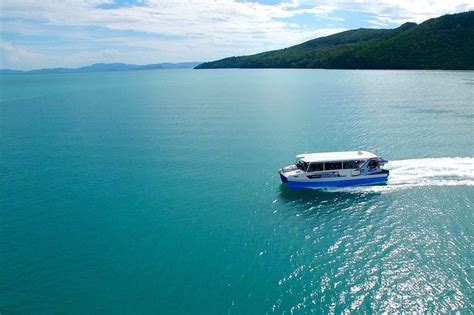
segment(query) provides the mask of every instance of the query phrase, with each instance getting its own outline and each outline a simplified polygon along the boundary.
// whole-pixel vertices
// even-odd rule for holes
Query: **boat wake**
[[[456,157],[452,158],[430,158],[416,159],[398,160],[390,161],[385,168],[391,171],[387,184],[378,186],[362,186],[331,189],[331,191],[370,192],[381,192],[418,187],[431,186],[474,186],[474,158],[470,157]]]

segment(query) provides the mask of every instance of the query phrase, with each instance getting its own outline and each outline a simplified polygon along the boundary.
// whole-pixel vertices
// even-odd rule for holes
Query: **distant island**
[[[23,70],[0,69],[0,74],[46,74],[69,73],[79,73],[100,72],[123,71],[148,70],[163,69],[178,69],[193,68],[201,63],[199,62],[185,62],[181,63],[164,63],[141,65],[118,63],[99,63],[88,66],[77,68],[56,68],[42,69],[22,71]]]
[[[414,23],[406,23],[395,29],[370,29],[364,28],[342,32],[330,36],[314,39],[295,46],[279,50],[265,52],[253,55],[227,58],[198,65],[195,69],[232,68],[314,68],[337,69],[435,69],[458,70],[474,70],[474,11],[442,16],[437,18],[430,19],[418,25]]]

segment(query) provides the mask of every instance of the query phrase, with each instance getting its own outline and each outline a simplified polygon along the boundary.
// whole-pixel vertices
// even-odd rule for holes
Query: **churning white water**
[[[409,188],[427,186],[474,186],[474,158],[470,157],[445,157],[443,158],[428,158],[418,159],[396,160],[391,161],[384,167],[390,171],[390,175],[386,185],[370,186],[359,186],[331,189],[331,191],[374,191],[379,192],[390,191]]]

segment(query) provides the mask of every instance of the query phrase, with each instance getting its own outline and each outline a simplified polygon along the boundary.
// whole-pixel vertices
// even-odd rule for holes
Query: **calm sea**
[[[474,72],[421,71],[234,70],[165,70],[159,71],[47,75],[13,75],[0,77],[0,313],[5,314],[28,313],[124,313],[243,314],[366,311],[472,311],[474,306],[473,248],[474,224]],[[324,191],[290,192],[281,184],[276,170],[293,162],[297,153],[362,149],[375,151],[391,161],[389,185]]]

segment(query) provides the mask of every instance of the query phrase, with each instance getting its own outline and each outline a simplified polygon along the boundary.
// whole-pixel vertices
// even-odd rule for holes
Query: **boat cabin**
[[[295,164],[298,169],[304,172],[309,173],[330,171],[353,170],[357,170],[363,168],[367,169],[368,171],[379,168],[382,163],[380,158],[376,155],[372,153],[364,151],[353,151],[349,152],[340,152],[318,153],[301,154],[297,156],[297,160]]]

